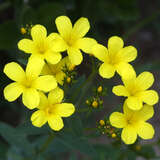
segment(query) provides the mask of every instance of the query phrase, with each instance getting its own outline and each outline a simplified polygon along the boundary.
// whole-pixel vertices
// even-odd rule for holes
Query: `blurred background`
[[[28,153],[32,147],[38,146],[44,143],[46,137],[40,135],[46,135],[49,131],[45,127],[41,129],[32,127],[29,121],[29,117],[31,114],[21,103],[20,99],[15,102],[10,103],[3,99],[3,88],[11,82],[3,73],[3,69],[5,64],[14,60],[24,66],[27,61],[26,55],[18,50],[17,46],[17,42],[25,36],[19,31],[23,27],[30,26],[36,24],[41,24],[45,26],[49,33],[56,32],[55,19],[57,16],[66,15],[74,22],[79,18],[83,16],[89,19],[91,27],[89,32],[87,35],[94,38],[100,43],[107,45],[107,41],[109,37],[114,35],[121,36],[124,40],[126,45],[132,45],[136,47],[138,51],[138,58],[132,63],[138,73],[145,71],[151,71],[155,77],[154,89],[159,92],[160,88],[160,5],[160,0],[100,0],[0,0],[0,122],[0,160],[29,160],[33,158],[23,158],[26,157],[31,157]],[[120,155],[120,149],[115,149],[107,148],[107,144],[110,143],[106,136],[96,137],[90,142],[86,144],[86,139],[80,140],[81,145],[77,142],[78,146],[69,144],[65,144],[75,138],[71,137],[66,137],[67,141],[55,140],[55,144],[51,144],[48,152],[52,155],[44,160],[57,159],[65,159],[74,160],[82,158],[86,160],[96,158],[91,156],[94,152],[89,144],[103,143],[105,145],[99,147],[98,154],[102,155],[100,159],[104,160],[107,159],[113,160],[124,159],[132,160],[140,158],[141,159],[149,159],[160,156],[160,146],[158,142],[160,137],[159,135],[160,131],[160,113],[159,104],[155,106],[155,114],[151,121],[155,128],[156,134],[154,139],[148,143],[142,140],[142,144],[147,144],[144,153],[129,152],[128,156],[113,156],[116,155]],[[113,85],[117,85],[121,82],[118,76],[117,76],[110,80],[104,80],[103,86],[107,87],[107,95],[104,99],[104,109],[96,114],[94,114],[88,119],[83,120],[80,124],[82,125],[86,121],[91,124],[92,128],[96,126],[96,122],[108,115],[113,111],[113,108],[121,102],[123,102],[121,98],[112,94],[111,90]],[[82,82],[84,77],[88,77],[90,70],[86,71],[86,67],[90,60],[85,54],[86,59],[77,70],[79,74],[78,76]],[[102,80],[99,76],[96,77],[92,86],[97,86],[102,84]],[[35,159],[37,160],[43,160],[46,155],[45,154]],[[75,126],[78,132],[80,132],[76,122]],[[36,143],[29,144],[36,139]],[[150,147],[149,143],[156,143]],[[126,154],[125,149],[121,151]]]

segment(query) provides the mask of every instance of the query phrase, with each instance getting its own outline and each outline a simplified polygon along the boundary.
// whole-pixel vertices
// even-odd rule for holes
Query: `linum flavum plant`
[[[117,72],[125,85],[114,86],[112,91],[115,95],[127,97],[123,104],[121,104],[121,109],[124,113],[120,113],[118,109],[107,117],[108,113],[104,113],[104,120],[101,119],[97,124],[99,126],[93,130],[93,132],[106,134],[120,144],[122,140],[126,145],[136,143],[137,135],[143,139],[152,139],[154,135],[154,129],[152,125],[147,122],[154,114],[154,105],[158,102],[159,98],[157,92],[153,90],[148,90],[152,85],[154,81],[154,77],[152,73],[146,71],[140,74],[136,78],[136,73],[133,67],[130,63],[136,59],[137,55],[137,49],[132,46],[125,46],[122,38],[115,36],[110,37],[108,41],[108,45],[104,46],[92,38],[85,37],[90,28],[90,25],[88,19],[83,17],[77,20],[73,26],[68,16],[60,16],[56,18],[55,23],[57,27],[58,33],[51,33],[47,36],[47,31],[45,27],[39,24],[33,25],[30,31],[30,38],[24,38],[18,42],[18,49],[27,54],[31,54],[28,59],[25,72],[20,65],[15,62],[11,62],[5,65],[4,72],[13,82],[4,88],[4,98],[10,102],[15,101],[22,93],[22,101],[24,105],[31,110],[35,109],[31,116],[31,123],[36,127],[43,127],[47,122],[55,136],[59,136],[56,131],[64,131],[65,132],[74,130],[74,128],[70,128],[63,120],[67,120],[71,116],[79,117],[80,112],[86,113],[87,118],[90,114],[94,114],[94,111],[103,110],[107,107],[103,101],[103,98],[106,94],[106,86],[100,84],[93,92],[90,98],[86,99],[86,104],[79,105],[82,99],[81,95],[75,100],[77,94],[85,95],[86,90],[85,88],[87,84],[94,79],[95,75],[99,74],[104,79],[111,79]],[[83,62],[83,52],[88,55],[92,62],[92,67],[93,71],[86,81],[76,87],[78,72],[74,69]],[[24,27],[21,31],[25,37]],[[45,145],[49,143],[52,139],[49,139]],[[78,92],[83,88],[82,93]],[[65,127],[66,124],[68,128]]]

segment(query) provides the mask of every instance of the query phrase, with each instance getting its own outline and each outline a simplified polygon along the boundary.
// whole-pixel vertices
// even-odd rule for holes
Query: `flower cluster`
[[[64,85],[64,82],[70,83],[73,75],[70,71],[72,71],[76,65],[80,65],[83,60],[82,52],[92,55],[103,63],[99,66],[99,73],[102,78],[108,79],[113,77],[116,72],[120,75],[124,85],[120,85],[113,87],[113,93],[119,96],[127,97],[124,103],[123,108],[124,113],[115,112],[110,115],[110,124],[114,127],[119,128],[123,128],[121,135],[122,140],[127,144],[131,144],[135,142],[138,134],[142,139],[149,139],[153,137],[154,133],[153,127],[149,123],[145,122],[154,115],[153,105],[157,103],[159,98],[157,92],[153,90],[147,90],[153,85],[154,78],[151,72],[144,72],[136,76],[136,72],[130,63],[137,58],[137,51],[135,47],[129,46],[124,47],[124,42],[119,36],[112,36],[108,41],[108,46],[106,47],[98,43],[94,38],[85,37],[90,28],[90,25],[88,19],[83,17],[77,20],[73,26],[68,16],[60,16],[56,18],[55,23],[57,27],[58,33],[51,33],[47,36],[47,31],[45,27],[39,24],[33,26],[30,30],[31,39],[24,38],[18,42],[18,49],[30,55],[25,72],[19,64],[12,62],[5,65],[4,72],[14,82],[5,87],[4,92],[4,96],[9,102],[16,100],[22,93],[22,101],[24,105],[30,109],[38,109],[32,114],[31,118],[32,124],[37,127],[41,127],[47,122],[52,129],[57,131],[63,128],[64,124],[63,123],[62,117],[69,117],[74,113],[75,109],[74,104],[63,102],[64,92],[60,87]],[[104,103],[99,97],[104,91],[102,86],[99,86],[96,90],[96,96],[90,100],[87,100],[86,103],[94,108],[96,108]],[[111,136],[114,138],[117,134],[111,132]],[[21,29],[22,34],[25,34],[25,28]],[[104,126],[105,124],[102,120],[99,125]],[[66,51],[67,56],[64,55]]]

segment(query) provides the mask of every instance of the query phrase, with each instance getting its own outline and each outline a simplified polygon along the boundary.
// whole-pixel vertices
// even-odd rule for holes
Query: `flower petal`
[[[100,44],[97,44],[93,46],[92,51],[93,55],[101,61],[104,62],[107,60],[108,56],[108,52],[107,48]]]
[[[47,107],[48,105],[48,100],[46,96],[43,92],[39,92],[40,100],[39,104],[37,108],[39,109],[43,109]]]
[[[38,25],[34,25],[31,30],[31,34],[33,41],[37,41],[35,42],[40,41],[41,41],[45,39],[47,35],[47,31],[45,27],[41,25],[37,24]]]
[[[146,90],[148,91],[143,91],[138,94],[138,95],[142,100],[143,102],[149,105],[153,105],[157,103],[158,103],[159,97],[157,92],[153,90]]]
[[[152,73],[148,72],[144,72],[140,74],[139,74],[137,78],[136,77],[136,82],[138,86],[140,86],[142,90],[145,90],[151,87],[154,81],[154,78]]]
[[[62,104],[58,104],[54,105],[55,109],[54,107],[54,113],[60,116],[61,117],[68,117],[72,115],[74,113],[75,109],[74,105],[70,103],[60,103]]]
[[[141,121],[139,125],[139,127],[137,131],[138,134],[141,138],[146,139],[152,139],[154,135],[155,132],[153,126],[150,124],[146,122]]]
[[[33,125],[37,127],[42,127],[47,121],[47,119],[44,111],[39,110],[37,111],[36,111],[32,114],[31,119]]]
[[[75,37],[77,39],[84,37],[89,30],[90,29],[90,25],[88,19],[83,17],[82,17],[80,18],[79,18],[76,22],[73,27],[71,36]]]
[[[135,97],[128,97],[126,101],[127,104],[130,109],[135,110],[140,110],[143,106],[141,99],[140,101],[139,98]]]
[[[135,47],[131,46],[126,46],[128,47],[123,48],[119,51],[117,55],[119,56],[117,57],[120,57],[122,61],[126,62],[130,62],[136,59],[137,55],[137,49]]]
[[[133,67],[131,67],[133,66],[128,63],[122,62],[123,63],[119,63],[116,67],[116,69],[118,73],[122,78],[123,80],[127,79],[125,80],[130,79],[131,79],[135,77],[136,77],[136,73]]]
[[[66,74],[65,73],[61,71],[62,72],[57,73],[55,77],[56,77],[57,82],[61,85],[63,85],[64,81],[64,79],[66,76]]]
[[[53,45],[52,49],[56,52],[60,52],[65,51],[68,47],[68,46],[62,37],[57,33],[51,33],[47,38],[47,40],[51,43],[53,43]]]
[[[72,24],[70,20],[67,16],[58,16],[60,17],[56,18],[55,22],[57,27],[57,29],[61,36],[65,39],[69,37],[71,33],[72,28]]]
[[[12,83],[8,85],[4,88],[4,95],[5,99],[6,99],[10,102],[14,101],[15,100],[22,94],[23,90],[23,86],[17,83],[18,82],[13,82],[15,83]]]
[[[96,40],[95,40],[92,38],[81,38],[79,39],[78,39],[75,45],[76,45],[76,48],[80,49],[84,52],[90,54],[92,54],[92,47],[96,44],[97,44]]]
[[[53,115],[48,118],[48,123],[51,128],[56,131],[58,131],[63,128],[64,125],[63,122],[62,118],[58,116]]]
[[[40,97],[38,91],[35,90],[37,89],[29,88],[27,89],[25,89],[23,93],[22,98],[23,103],[27,108],[32,109],[36,108],[39,104],[40,100]]]
[[[19,41],[18,44],[18,48],[26,53],[33,53],[34,47],[33,41],[29,39],[23,39]]]
[[[61,102],[64,96],[64,94],[63,90],[58,87],[57,88],[51,91],[48,95],[48,99],[50,104],[62,103]]]
[[[114,54],[118,53],[121,48],[122,50],[124,43],[123,41],[120,37],[116,36],[111,36],[113,37],[109,38],[108,43],[108,48],[109,54],[113,55]]]
[[[111,125],[117,128],[124,128],[126,125],[126,120],[124,114],[117,112],[113,112],[110,116],[109,118]]]
[[[51,90],[56,88],[57,87],[57,83],[55,77],[51,75],[44,75],[46,76],[41,76],[39,77],[33,82],[32,87],[33,87],[40,90],[45,92],[49,92]]]
[[[14,62],[12,62],[7,64],[6,64],[4,68],[4,72],[8,77],[14,81],[20,82],[24,80],[25,78],[25,73],[21,66],[18,64]]]
[[[103,78],[107,78],[108,79],[113,77],[115,73],[115,69],[114,66],[111,65],[106,63],[104,63],[100,66],[99,71],[99,73]]]
[[[129,126],[127,127],[126,127],[122,130],[121,137],[125,144],[132,144],[136,141],[137,137],[137,134],[135,128]]]
[[[77,65],[81,64],[81,63],[83,59],[83,58],[82,54],[79,49],[71,48],[69,48],[67,52],[68,52],[69,60],[70,60],[72,64]]]
[[[143,121],[147,121],[149,119],[153,117],[154,113],[154,111],[153,106],[152,106],[145,104],[144,104],[143,108],[137,112],[137,114],[140,120],[141,119]]]
[[[118,96],[126,96],[124,97],[129,96],[129,94],[125,86],[121,85],[117,85],[119,86],[114,86],[112,90],[113,93]]]
[[[27,79],[33,80],[37,78],[40,74],[45,63],[44,64],[44,60],[36,56],[31,56],[29,59],[26,69],[26,73]]]
[[[59,52],[49,51],[45,53],[45,57],[48,62],[52,64],[56,64],[60,61],[62,57],[60,53]]]

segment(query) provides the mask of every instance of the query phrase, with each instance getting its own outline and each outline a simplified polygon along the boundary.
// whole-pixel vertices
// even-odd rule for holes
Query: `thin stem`
[[[39,150],[38,153],[39,154],[45,151],[47,150],[45,149],[47,149],[49,145],[52,141],[54,137],[53,131],[49,136],[46,141]]]
[[[150,16],[149,16],[143,20],[139,23],[137,24],[127,32],[124,34],[123,39],[126,39],[124,40],[128,39],[128,37],[142,28],[146,25],[153,21],[156,17],[157,18],[158,15],[160,15],[160,11],[159,10],[155,12]]]

